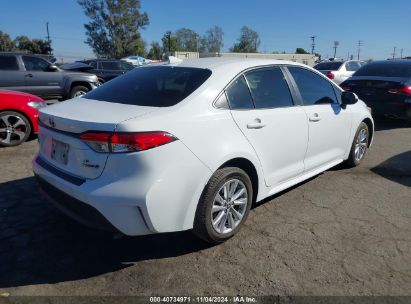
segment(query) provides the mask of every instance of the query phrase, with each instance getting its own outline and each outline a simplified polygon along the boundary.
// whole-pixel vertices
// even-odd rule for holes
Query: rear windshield
[[[162,107],[169,107],[177,104],[187,97],[205,82],[210,76],[212,72],[206,69],[180,67],[160,66],[153,66],[151,67],[144,67],[135,69],[120,77],[114,79],[100,87],[90,92],[84,96],[86,98],[109,102],[141,106]]]
[[[317,70],[326,70],[335,71],[339,69],[343,63],[344,62],[324,62],[316,65],[313,67]]]
[[[383,63],[371,63],[364,66],[357,71],[353,76],[372,76],[393,77],[407,77],[407,78],[411,77],[411,64],[403,63],[389,63],[385,62]]]

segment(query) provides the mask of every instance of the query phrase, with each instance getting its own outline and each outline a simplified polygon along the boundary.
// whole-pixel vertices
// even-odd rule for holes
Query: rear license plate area
[[[69,145],[63,142],[53,139],[52,140],[51,158],[55,161],[60,164],[67,165],[68,161]]]

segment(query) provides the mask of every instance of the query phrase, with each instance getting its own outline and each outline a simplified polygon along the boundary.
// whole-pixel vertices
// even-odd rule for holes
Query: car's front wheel
[[[362,122],[359,126],[353,141],[349,157],[348,158],[345,162],[347,166],[352,167],[357,166],[360,164],[364,157],[367,151],[369,144],[369,129],[366,123]]]
[[[85,86],[79,85],[80,86],[75,86],[71,89],[70,94],[70,98],[73,98],[80,97],[86,94],[89,90],[90,89]]]
[[[202,239],[210,243],[220,243],[225,241],[238,232],[241,226],[245,221],[248,215],[252,203],[253,193],[252,184],[250,179],[246,172],[239,168],[233,167],[221,168],[215,172],[206,186],[203,192],[198,205],[194,222],[193,232]]]
[[[5,111],[0,113],[0,146],[7,147],[15,146],[20,144],[26,141],[29,137],[31,133],[31,127],[30,123],[26,117],[20,113],[12,111]]]

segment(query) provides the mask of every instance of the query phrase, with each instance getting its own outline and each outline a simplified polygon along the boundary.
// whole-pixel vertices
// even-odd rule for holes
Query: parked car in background
[[[25,93],[6,90],[0,90],[0,146],[6,147],[18,145],[24,142],[32,135],[38,132],[38,125],[37,121],[38,117],[38,109],[45,107],[46,104],[43,99],[33,95]]]
[[[129,63],[130,63],[134,66],[141,66],[146,64],[151,63],[151,60],[145,58],[140,56],[129,56],[121,59]]]
[[[30,93],[45,99],[59,99],[63,100],[84,95],[84,94],[98,86],[98,80],[97,76],[90,74],[63,71],[48,61],[38,56],[21,53],[0,53],[0,89],[4,89],[20,91]]]
[[[356,93],[368,106],[372,108],[373,115],[380,115],[392,118],[402,118],[411,119],[411,61],[407,60],[388,60],[384,61],[371,62],[357,71],[353,76],[340,85],[344,90]]]
[[[134,67],[133,65],[125,61],[121,60],[111,60],[95,59],[93,60],[89,60],[79,61],[62,65],[61,68],[65,70],[85,72],[95,74],[98,78],[99,83],[102,84],[133,69]]]
[[[366,62],[353,60],[348,61],[325,61],[317,64],[313,67],[322,73],[332,80],[337,84],[339,84],[350,77],[360,68],[366,64]]]
[[[114,228],[127,235],[137,235],[193,229],[196,235],[211,243],[223,242],[235,234],[246,219],[252,204],[301,182],[344,161],[350,166],[356,166],[361,162],[372,140],[373,132],[373,120],[365,104],[350,92],[345,92],[320,73],[304,65],[285,61],[233,58],[209,58],[138,68],[107,83],[83,97],[40,110],[40,150],[33,162],[34,171],[44,192],[65,212],[81,221]]]

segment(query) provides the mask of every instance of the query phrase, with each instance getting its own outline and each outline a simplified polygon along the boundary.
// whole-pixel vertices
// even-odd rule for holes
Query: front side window
[[[40,58],[29,56],[22,56],[23,62],[27,71],[47,71],[50,65],[48,62]]]
[[[308,106],[312,105],[316,105],[338,103],[332,84],[330,82],[319,75],[306,69],[301,68],[297,67],[287,67],[296,83],[302,97],[304,105]]]
[[[246,81],[243,75],[232,82],[226,90],[228,101],[229,99],[230,108],[234,110],[237,109],[253,109],[254,107],[253,101]]]
[[[176,105],[195,91],[211,76],[212,72],[207,69],[164,66],[153,66],[151,67],[145,67],[136,69],[122,76],[116,78],[108,82],[103,86],[91,91],[84,96],[86,98],[109,102],[133,105],[141,106],[160,107],[167,107]]]
[[[15,56],[9,55],[11,56],[6,55],[4,56],[0,56],[0,70],[19,70],[17,60]]]
[[[264,68],[250,71],[245,73],[245,76],[248,82],[251,91],[255,106],[255,108],[269,108],[288,107],[293,106],[293,102],[289,88],[282,71],[279,67],[274,67],[270,68]]]
[[[92,61],[88,63],[90,64],[89,65],[92,67],[94,68],[92,69],[97,69],[97,62],[96,61]]]

